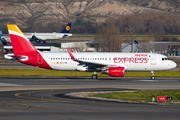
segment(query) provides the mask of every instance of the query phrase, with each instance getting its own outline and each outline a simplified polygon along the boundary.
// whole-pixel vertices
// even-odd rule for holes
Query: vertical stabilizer
[[[0,37],[4,37],[2,33],[2,30],[0,25]]]
[[[68,23],[65,27],[61,33],[70,33],[71,28],[71,24],[73,23]]]
[[[31,43],[25,36],[19,28],[15,25],[7,25],[8,30],[11,41],[11,43],[13,48],[14,54],[22,53],[26,53],[38,51],[36,49]]]

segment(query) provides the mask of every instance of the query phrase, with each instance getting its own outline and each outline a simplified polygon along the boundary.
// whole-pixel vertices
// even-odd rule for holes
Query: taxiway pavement
[[[105,91],[117,91],[137,89],[180,89],[180,78],[156,78],[156,80],[150,80],[150,78],[99,78],[98,80],[94,80],[87,78],[41,78],[5,77],[1,77],[0,80],[0,119],[5,120],[9,120],[11,119],[16,120],[27,119],[25,120],[39,119],[50,120],[48,119],[55,120],[59,119],[66,120],[105,120],[117,120],[121,119],[126,120],[165,120],[178,120],[180,117],[180,106],[176,105],[156,105],[144,104],[122,103],[102,101],[96,101],[81,99],[77,99],[65,97],[63,95],[67,93],[80,92]]]

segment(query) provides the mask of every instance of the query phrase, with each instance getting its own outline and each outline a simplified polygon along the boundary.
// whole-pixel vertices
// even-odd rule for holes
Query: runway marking
[[[0,86],[24,86],[19,84],[6,83],[0,83]]]
[[[78,111],[91,112],[99,112],[97,111],[85,110],[75,109],[69,108],[65,107],[67,108],[63,107],[57,107],[47,106],[33,105],[29,105],[27,106],[37,107],[46,108],[59,109],[69,110],[74,111]]]
[[[0,111],[4,111],[17,110],[25,109],[31,107],[28,105],[23,104],[11,103],[0,103],[0,104],[9,105],[16,105],[25,106],[21,108],[8,109],[4,110],[0,110]]]
[[[160,82],[157,80],[136,80],[138,81],[151,82]]]
[[[61,100],[52,100],[52,99],[45,99],[45,98],[35,98],[35,97],[31,97],[31,96],[29,96],[27,97],[27,96],[21,96],[20,94],[28,94],[28,93],[33,94],[33,91],[30,92],[28,91],[28,92],[21,92],[21,93],[17,93],[13,95],[17,97],[20,97],[20,98],[27,98],[27,99],[38,99],[38,100],[43,100],[38,102],[47,102],[47,100],[52,102],[73,102],[73,101],[61,101]],[[41,91],[35,91],[35,92],[50,92],[50,90],[41,90]],[[57,90],[53,90],[53,91],[57,91]],[[58,89],[59,90],[59,89]],[[40,96],[41,97],[41,96]],[[45,101],[46,100],[46,101]],[[28,101],[27,102],[28,102]]]
[[[134,81],[138,81],[151,82],[162,82],[166,81],[167,83],[167,81],[172,82],[178,82],[178,80],[132,80]]]

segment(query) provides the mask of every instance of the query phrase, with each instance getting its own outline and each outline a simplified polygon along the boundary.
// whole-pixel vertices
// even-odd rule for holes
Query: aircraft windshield
[[[168,58],[162,58],[162,61],[167,60],[171,60]]]

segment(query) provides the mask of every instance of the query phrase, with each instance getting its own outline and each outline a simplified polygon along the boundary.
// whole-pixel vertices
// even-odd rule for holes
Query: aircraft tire
[[[97,79],[99,77],[95,74],[93,74],[92,77],[92,79]]]
[[[150,78],[153,80],[156,78],[153,76]]]

